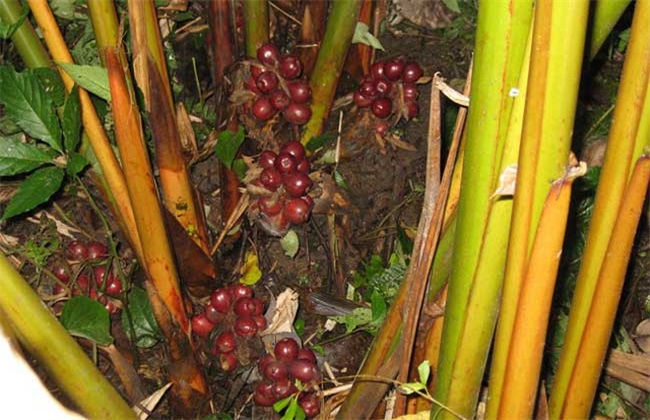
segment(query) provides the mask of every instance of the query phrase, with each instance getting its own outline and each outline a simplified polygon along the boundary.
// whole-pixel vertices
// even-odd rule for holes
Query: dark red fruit
[[[281,57],[279,61],[279,71],[281,76],[288,80],[293,80],[300,76],[302,69],[302,64],[298,56],[293,54],[288,54]]]
[[[307,158],[303,158],[299,160],[298,161],[296,165],[296,170],[303,173],[308,174],[310,170],[310,164]]]
[[[291,361],[296,359],[300,348],[298,344],[294,339],[290,338],[284,338],[276,343],[274,347],[274,354],[278,359],[286,361]]]
[[[375,129],[377,134],[382,137],[389,133],[390,129],[390,128],[389,124],[385,121],[379,121]]]
[[[407,119],[411,119],[416,117],[418,115],[419,109],[417,102],[413,101],[405,101],[404,105],[406,109],[406,113]]]
[[[260,332],[266,329],[267,325],[267,323],[266,318],[262,315],[253,315],[253,320],[255,321],[258,331]]]
[[[263,71],[260,75],[256,77],[255,81],[256,85],[260,92],[267,94],[276,89],[278,85],[278,81],[277,77],[274,72],[268,71]]]
[[[256,51],[257,58],[260,62],[266,65],[271,66],[275,65],[278,61],[280,54],[277,48],[273,44],[267,43],[258,48],[257,53]]]
[[[236,319],[234,326],[235,333],[244,338],[249,338],[254,337],[257,333],[257,325],[254,319],[250,316],[243,316]]]
[[[289,374],[294,378],[299,380],[304,383],[307,383],[315,380],[319,380],[320,376],[317,368],[315,364],[309,361],[297,359],[292,361],[289,365]]]
[[[82,295],[88,295],[91,289],[90,286],[90,281],[88,277],[84,275],[79,275],[76,280],[75,286],[73,288],[73,295],[77,296]]]
[[[418,63],[414,62],[409,62],[405,64],[402,76],[402,80],[406,83],[415,83],[423,75],[423,71],[421,67]]]
[[[262,72],[267,71],[262,67],[254,65],[251,65],[250,69],[252,77],[252,79],[249,79],[247,83],[250,90],[251,90],[257,94],[257,86],[256,88],[254,79],[258,77]]]
[[[88,256],[88,260],[94,261],[104,259],[108,256],[108,248],[102,243],[96,241],[92,241],[87,244]]]
[[[405,65],[403,59],[394,59],[386,62],[384,66],[384,75],[388,80],[395,81],[399,79],[402,75]]]
[[[283,112],[286,121],[292,124],[301,125],[307,123],[311,117],[312,113],[311,107],[307,104],[291,103]]]
[[[272,381],[282,380],[287,378],[288,370],[287,364],[280,360],[274,359],[265,365],[264,369],[261,373],[268,379]]]
[[[272,392],[275,397],[279,400],[290,396],[294,394],[298,391],[296,387],[291,380],[286,378],[275,381],[272,386]]]
[[[258,200],[259,207],[262,212],[268,216],[274,216],[280,213],[284,206],[284,200],[278,196],[277,198],[266,196],[264,197],[260,197]]]
[[[219,288],[214,291],[211,295],[210,302],[211,300],[211,306],[219,312],[224,314],[228,312],[232,304],[233,299],[231,293],[227,289],[223,288]]]
[[[281,185],[282,181],[282,175],[280,171],[274,168],[265,168],[261,173],[259,179],[263,186],[271,191],[275,191]],[[276,159],[276,163],[279,161]]]
[[[204,313],[207,318],[213,323],[217,323],[221,322],[224,318],[224,313],[218,311],[213,307],[211,303],[208,304],[204,306]]]
[[[258,405],[264,407],[269,407],[273,405],[276,401],[276,399],[272,392],[272,383],[267,383],[261,380],[256,387],[254,394],[254,402]]]
[[[122,285],[122,284],[119,278],[113,276],[108,278],[111,280],[106,282],[105,293],[106,293],[113,296],[117,296],[121,294],[123,290]]]
[[[273,167],[277,154],[270,150],[264,150],[260,155],[258,159],[258,161],[259,165],[263,168],[268,168]]]
[[[317,359],[314,352],[310,349],[306,348],[301,348],[298,352],[297,356],[297,360],[305,360],[310,362],[316,365],[317,361]]]
[[[238,361],[234,353],[223,353],[219,354],[219,360],[221,367],[225,372],[229,372],[235,370],[238,364]]]
[[[392,112],[392,102],[387,98],[379,98],[374,100],[372,104],[371,109],[374,115],[380,118],[387,118]]]
[[[266,121],[273,117],[277,111],[275,107],[270,102],[269,98],[265,97],[258,97],[254,102],[252,110],[253,114],[258,120],[262,121]]]
[[[353,94],[353,100],[358,107],[363,108],[370,106],[373,102],[374,99],[366,96],[357,91],[356,90]]]
[[[264,375],[264,372],[269,363],[270,363],[276,360],[275,359],[272,354],[267,354],[259,360],[258,365],[258,372],[262,375]]]
[[[52,270],[52,272],[56,278],[60,280],[62,282],[67,284],[70,278],[70,277],[67,271],[64,267],[60,266],[55,266]]]
[[[286,218],[289,223],[297,224],[301,224],[307,221],[309,217],[310,208],[306,201],[301,198],[293,198],[286,203],[284,210],[284,214]]]
[[[370,75],[374,78],[379,78],[384,76],[385,68],[385,63],[383,62],[375,62],[371,67],[370,71]]]
[[[362,83],[359,88],[358,91],[360,94],[367,98],[374,98],[377,94],[377,92],[375,86],[375,81],[383,79],[384,78],[378,78],[371,80],[367,80]]]
[[[255,304],[255,311],[254,309],[253,315],[261,315],[264,311],[264,303],[261,299],[255,298],[253,298],[253,300]]]
[[[206,338],[212,330],[214,328],[215,324],[210,321],[202,312],[192,317],[191,323],[192,327],[192,331],[202,338]]]
[[[239,316],[251,316],[257,311],[257,307],[258,303],[256,300],[249,297],[243,297],[238,299],[235,303],[234,308],[234,312]]]
[[[307,103],[311,98],[311,90],[310,86],[308,82],[304,80],[296,80],[288,84],[289,93],[292,100],[297,103]]]
[[[247,297],[248,298],[252,297],[253,293],[252,289],[248,286],[244,284],[238,283],[239,284],[232,285],[230,288],[232,294],[235,300],[243,297]]]
[[[380,79],[376,79],[374,83],[375,89],[378,95],[381,96],[387,96],[390,92],[392,89],[392,84],[389,80],[382,78]]]
[[[93,268],[94,275],[96,284],[98,287],[102,287],[117,280],[113,273],[108,269],[106,265],[100,265]]]
[[[403,93],[403,96],[404,100],[417,100],[419,93],[417,86],[413,83],[403,83],[402,89]]]
[[[113,299],[109,298],[105,295],[100,297],[98,301],[103,304],[106,309],[109,313],[109,314],[113,314],[117,313],[120,309]]]
[[[278,155],[275,161],[274,166],[277,171],[282,174],[288,174],[293,173],[296,169],[296,160],[290,153],[285,152],[278,154]]]
[[[298,403],[303,410],[306,417],[311,418],[316,417],[320,412],[320,402],[318,397],[316,393],[312,392],[308,393],[304,393],[298,398]]]
[[[290,196],[295,198],[300,197],[308,192],[311,187],[313,183],[309,177],[309,176],[302,172],[294,172],[294,173],[283,176],[282,182],[286,191]]]
[[[272,105],[278,110],[283,110],[287,108],[291,102],[291,99],[283,89],[276,89],[269,93],[269,99]]]
[[[310,210],[313,208],[314,204],[313,198],[307,194],[300,197],[308,206],[309,210]]]
[[[293,140],[284,143],[280,149],[280,153],[286,152],[294,157],[298,161],[305,158],[305,151],[304,147],[301,142]]]
[[[224,331],[218,335],[215,340],[215,346],[219,352],[224,353],[229,353],[235,350],[237,345],[235,336],[232,331]]]
[[[88,257],[88,249],[85,243],[81,241],[72,241],[67,247],[67,255],[71,260],[78,261],[85,261]]]

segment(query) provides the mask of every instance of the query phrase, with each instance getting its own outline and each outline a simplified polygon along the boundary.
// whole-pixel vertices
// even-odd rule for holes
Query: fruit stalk
[[[328,19],[326,29],[310,81],[313,99],[312,104],[312,115],[304,130],[301,141],[305,145],[311,138],[321,134],[326,120],[329,114],[343,66],[355,29],[361,5],[362,0],[339,0],[334,2]]]
[[[40,365],[46,368],[60,387],[88,418],[135,418],[135,414],[118,393],[83,351],[77,343],[43,304],[40,298],[10,263],[4,254],[0,253],[0,274],[2,278],[3,290],[0,294],[0,310],[2,317],[8,319],[11,327],[21,343],[31,355],[37,359]]]

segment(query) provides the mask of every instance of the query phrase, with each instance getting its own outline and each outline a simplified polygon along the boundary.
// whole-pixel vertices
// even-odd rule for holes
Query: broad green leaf
[[[418,367],[418,371],[420,382],[421,384],[426,385],[428,381],[430,373],[430,365],[428,360],[424,360]]]
[[[78,65],[69,63],[59,62],[57,64],[62,67],[75,82],[82,88],[109,102],[111,101],[110,89],[109,87],[108,72],[104,67],[98,66]]]
[[[243,180],[245,176],[248,169],[248,167],[242,158],[238,158],[233,161],[232,168],[231,168],[235,173],[239,180]]]
[[[106,308],[98,302],[88,297],[82,296],[72,298],[66,302],[63,308],[60,320],[62,324],[71,335],[91,340],[101,346],[106,346],[112,343],[113,339],[110,333],[110,317]]]
[[[66,95],[64,84],[58,72],[54,69],[50,67],[40,67],[28,70],[35,75],[41,85],[44,89],[48,99],[49,99],[55,108],[63,105]]]
[[[60,168],[53,166],[38,169],[24,180],[20,185],[17,191],[8,204],[2,217],[2,220],[6,220],[19,214],[26,212],[47,201],[52,195],[58,191],[61,186],[64,176],[64,171]]]
[[[409,395],[425,389],[424,385],[418,382],[414,382],[410,383],[405,383],[401,385],[398,387],[399,391],[407,395]]]
[[[6,114],[31,137],[44,141],[57,151],[61,152],[61,132],[56,114],[52,103],[48,98],[43,87],[32,73],[28,72],[18,73],[9,67],[3,66],[0,69],[0,101],[5,107]]]
[[[76,8],[75,0],[49,0],[50,7],[55,15],[61,18],[71,20],[74,18],[75,6]]]
[[[30,171],[52,161],[52,156],[37,146],[20,141],[18,137],[0,137],[0,176],[5,176],[18,174]]]
[[[336,139],[337,135],[331,132],[329,133],[325,133],[319,136],[312,137],[307,143],[305,147],[308,152],[313,153],[335,139]]]
[[[283,399],[277,401],[273,404],[273,408],[276,412],[280,412],[281,411],[288,406],[293,398],[293,396],[290,396]]]
[[[75,85],[68,97],[65,103],[62,120],[61,119],[64,138],[65,151],[69,154],[75,151],[79,143],[81,135],[81,108],[78,89],[78,85]]]
[[[371,303],[372,321],[376,321],[382,318],[386,315],[387,311],[387,306],[385,301],[383,297],[377,290],[373,290],[371,297]]]
[[[0,18],[0,39],[8,39],[13,36],[14,33],[22,24],[27,15],[29,14],[30,10],[27,4],[25,2],[22,6],[22,10],[21,14],[17,20],[12,24],[7,24]]]
[[[136,346],[143,348],[149,348],[154,346],[161,338],[161,333],[156,321],[146,292],[140,288],[135,287],[128,293],[128,303],[123,312],[122,319],[123,329]]]
[[[76,175],[84,169],[89,163],[87,159],[82,155],[78,153],[74,152],[68,155],[68,160],[66,170],[72,176]]]
[[[373,34],[369,32],[369,29],[368,25],[362,22],[357,22],[353,36],[352,43],[361,43],[369,46],[375,49],[378,49],[383,51],[385,50],[381,43]]]
[[[289,230],[285,235],[285,236],[280,239],[280,244],[286,255],[291,258],[295,257],[299,249],[299,238],[294,230]]]
[[[244,130],[243,126],[239,126],[237,133],[229,130],[224,131],[219,134],[217,143],[215,147],[215,154],[223,164],[229,168],[232,168],[233,162],[239,149],[245,138]]]
[[[458,0],[443,0],[443,2],[447,8],[456,13],[461,13],[461,11],[459,5]]]

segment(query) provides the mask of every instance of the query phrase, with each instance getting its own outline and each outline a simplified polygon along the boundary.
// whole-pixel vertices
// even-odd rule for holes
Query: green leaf
[[[161,339],[161,333],[155,318],[146,293],[143,289],[135,287],[128,293],[128,302],[122,316],[123,329],[136,346],[143,348],[149,348],[154,346]]]
[[[352,43],[361,43],[369,46],[375,49],[378,49],[383,51],[385,50],[381,43],[373,34],[369,32],[369,29],[368,25],[362,22],[357,22],[353,36]]]
[[[65,19],[71,20],[74,18],[75,6],[75,0],[49,0],[51,11],[58,17]]]
[[[17,191],[8,204],[2,217],[2,220],[6,220],[19,214],[26,212],[47,201],[61,186],[64,176],[64,171],[58,167],[51,166],[43,168],[40,168],[26,178],[20,185]]]
[[[273,408],[276,412],[280,412],[281,411],[289,405],[293,399],[293,396],[290,396],[283,399],[277,401],[273,404]]]
[[[453,12],[457,13],[461,13],[461,11],[459,5],[458,0],[443,0],[444,5]]]
[[[52,156],[37,146],[23,142],[17,137],[0,137],[0,176],[5,176],[18,174],[30,171],[52,161]]]
[[[66,168],[66,171],[72,176],[76,175],[84,169],[89,163],[87,159],[82,155],[78,153],[74,152],[68,155],[68,160]]]
[[[372,321],[376,321],[383,318],[387,312],[387,306],[385,301],[383,297],[377,290],[373,290],[371,297],[371,305]]]
[[[294,328],[298,336],[302,337],[304,333],[305,329],[305,319],[303,318],[297,318],[294,322]]]
[[[109,102],[111,101],[111,97],[107,70],[104,67],[98,66],[78,65],[69,63],[59,62],[57,64],[63,68],[68,74],[79,86],[88,91]]]
[[[418,382],[413,382],[411,383],[405,383],[401,385],[398,387],[399,391],[403,393],[404,394],[409,395],[425,389],[424,385]]]
[[[6,114],[31,137],[44,141],[57,151],[61,152],[61,132],[54,108],[43,87],[32,73],[28,72],[18,73],[9,67],[3,66],[0,69],[0,101],[5,107]]]
[[[430,365],[428,360],[424,360],[418,367],[418,373],[420,381],[421,384],[426,385],[428,381],[431,369],[430,370]]]
[[[68,97],[65,103],[62,120],[61,119],[63,129],[65,149],[67,153],[71,153],[75,151],[79,143],[81,135],[81,108],[78,90],[78,86],[75,85]]]
[[[298,236],[294,230],[289,230],[285,235],[285,236],[280,239],[280,244],[286,255],[291,258],[295,257],[299,249],[299,240]]]
[[[243,180],[245,176],[248,169],[248,167],[242,158],[238,158],[233,161],[232,168],[239,180]]]
[[[344,189],[348,189],[348,185],[344,177],[338,170],[334,170],[333,173],[333,178],[336,184],[342,188]]]
[[[7,24],[0,18],[0,38],[5,39],[12,37],[14,33],[22,24],[27,15],[29,14],[30,10],[27,4],[25,2],[22,6],[22,10],[21,14],[16,21],[12,24]]]
[[[308,152],[313,153],[335,139],[336,139],[337,135],[331,132],[329,133],[325,133],[319,136],[312,137],[307,143],[305,147]]]
[[[110,333],[110,317],[108,312],[104,306],[98,302],[88,297],[82,296],[72,298],[66,302],[63,308],[60,320],[62,324],[71,335],[88,339],[102,346],[106,346],[112,343],[113,339]]]
[[[299,407],[297,401],[297,399],[292,396],[291,399],[290,404],[281,418],[281,420],[292,420],[296,419],[296,412]]]
[[[40,67],[28,70],[35,75],[41,85],[44,89],[48,99],[49,99],[55,108],[63,105],[66,95],[65,87],[59,73],[54,69],[50,67]]]
[[[215,154],[223,164],[229,168],[232,168],[233,162],[239,149],[245,138],[244,130],[243,126],[239,126],[237,133],[229,130],[224,131],[219,134],[217,143],[215,147]]]

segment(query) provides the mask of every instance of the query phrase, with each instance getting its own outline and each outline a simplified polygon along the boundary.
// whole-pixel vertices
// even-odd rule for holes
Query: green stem
[[[18,29],[14,32],[11,38],[19,54],[22,58],[28,68],[47,67],[52,64],[50,58],[39,39],[34,29],[26,17]],[[5,25],[13,25],[23,15],[24,9],[17,0],[0,0],[0,18]]]
[[[0,308],[23,346],[38,360],[39,364],[47,369],[62,389],[78,406],[85,415],[91,418],[117,418],[124,419],[135,418],[135,414],[122,398],[53,315],[48,311],[37,294],[14,268],[4,255],[0,253],[0,271],[2,279],[3,289],[0,295]]]
[[[244,8],[245,35],[246,49],[246,54],[250,57],[255,57],[257,49],[262,45],[269,41],[269,14],[267,1],[257,0],[243,0]]]
[[[310,83],[312,91],[312,116],[305,128],[302,138],[302,143],[305,144],[313,137],[320,135],[331,108],[337,86],[356,25],[362,2],[361,0],[338,0],[334,2],[328,18],[326,30],[311,78]]]

